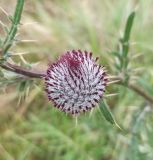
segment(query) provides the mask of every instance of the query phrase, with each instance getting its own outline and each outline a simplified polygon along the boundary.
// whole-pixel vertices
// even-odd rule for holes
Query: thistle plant
[[[11,23],[10,29],[6,28],[7,36],[1,41],[0,46],[0,57],[1,55],[0,65],[1,69],[8,70],[8,71],[17,73],[16,77],[19,78],[19,81],[27,81],[32,78],[41,78],[44,83],[45,88],[49,99],[53,103],[55,107],[65,112],[76,116],[83,112],[88,111],[97,106],[98,102],[101,110],[104,116],[110,123],[114,124],[116,123],[113,116],[110,111],[109,106],[104,99],[104,93],[106,89],[106,84],[121,85],[132,90],[142,97],[152,105],[153,103],[153,97],[146,91],[141,87],[136,85],[131,74],[132,70],[129,67],[130,59],[128,54],[130,46],[130,36],[133,23],[134,22],[135,12],[132,12],[129,16],[127,20],[123,37],[119,41],[118,49],[112,52],[111,52],[114,56],[115,63],[112,71],[114,75],[106,75],[106,69],[97,63],[98,58],[94,58],[91,52],[84,51],[80,50],[76,50],[68,51],[61,56],[57,62],[51,63],[46,71],[42,73],[38,71],[34,71],[31,66],[26,67],[16,64],[13,60],[9,51],[13,44],[16,43],[16,38],[18,31],[18,27],[20,26],[20,22],[24,5],[24,0],[17,0],[16,10],[12,18],[9,16]]]
[[[80,50],[76,51],[74,50],[69,52],[69,51],[63,55],[61,57],[57,62],[50,65],[45,76],[46,90],[48,94],[48,98],[54,102],[54,106],[67,113],[70,113],[74,115],[78,115],[79,113],[88,111],[95,107],[104,94],[106,85],[107,83],[107,79],[105,70],[100,65],[96,64],[96,62],[98,58],[94,59],[91,52],[89,54],[87,51],[83,52]]]

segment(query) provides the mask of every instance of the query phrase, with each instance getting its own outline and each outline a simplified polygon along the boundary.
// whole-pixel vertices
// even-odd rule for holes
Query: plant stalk
[[[42,73],[27,69],[23,68],[20,66],[18,66],[14,64],[12,64],[8,62],[7,62],[3,64],[0,64],[1,67],[7,70],[18,74],[32,78],[43,78],[45,75],[45,73]]]
[[[131,82],[130,83],[130,79],[129,81],[125,86],[125,84],[123,80],[119,77],[117,77],[117,79],[116,77],[114,81],[115,81],[117,82],[113,84],[116,84],[121,85],[128,88],[132,90],[139,95],[152,104],[153,104],[153,96],[152,96],[145,91],[142,87],[140,87],[137,85]]]
[[[7,36],[2,45],[2,53],[3,55],[7,54],[7,52],[10,48],[12,45],[18,29],[18,26],[20,23],[22,13],[24,4],[24,0],[17,0],[17,3],[14,15],[12,21],[12,25],[9,31]]]

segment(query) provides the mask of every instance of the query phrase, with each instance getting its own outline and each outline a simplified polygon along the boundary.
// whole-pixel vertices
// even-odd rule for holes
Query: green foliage
[[[116,68],[116,69],[119,73],[119,75],[121,71],[123,77],[121,78],[124,79],[125,84],[128,83],[129,78],[130,76],[128,72],[129,57],[128,52],[129,54],[130,40],[130,36],[134,20],[135,14],[135,12],[133,12],[128,16],[127,20],[123,36],[120,40],[119,43],[119,47],[118,45],[119,50],[118,51],[114,51],[113,53],[117,60],[115,64]]]
[[[127,20],[127,21],[124,33],[123,39],[121,39],[121,42],[123,46],[122,53],[120,54],[124,54],[122,55],[126,57],[128,53],[129,49],[129,41],[132,27],[135,15],[135,12],[132,12],[129,16]]]
[[[106,120],[112,124],[115,124],[116,123],[112,114],[109,108],[109,107],[106,102],[103,101],[101,102],[99,107],[104,116]]]

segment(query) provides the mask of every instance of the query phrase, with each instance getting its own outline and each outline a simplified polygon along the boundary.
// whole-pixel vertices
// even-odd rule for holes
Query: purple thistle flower
[[[49,100],[53,102],[56,107],[65,112],[70,114],[77,115],[81,113],[81,112],[85,112],[90,110],[94,107],[95,107],[102,97],[105,91],[105,89],[107,82],[106,73],[104,69],[104,68],[97,64],[96,63],[97,59],[99,58],[94,59],[92,56],[92,53],[88,53],[87,51],[83,52],[80,50],[77,51],[73,50],[69,51],[60,57],[58,61],[50,65],[45,76],[46,91],[48,95]]]

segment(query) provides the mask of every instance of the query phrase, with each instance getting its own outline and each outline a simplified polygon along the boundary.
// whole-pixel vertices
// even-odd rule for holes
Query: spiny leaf
[[[24,0],[18,0],[17,2],[16,9],[14,15],[12,19],[14,24],[17,25],[20,23],[21,16],[24,4]]]
[[[123,47],[123,51],[122,51],[124,56],[127,56],[129,48],[129,43],[130,35],[134,20],[135,14],[135,12],[132,12],[129,16],[127,20],[125,29],[123,39],[121,40]]]
[[[17,3],[15,11],[12,22],[12,25],[6,38],[3,43],[3,47],[2,45],[4,55],[6,54],[9,49],[12,45],[18,29],[18,26],[20,23],[21,16],[24,4],[24,0],[17,0]]]
[[[135,15],[135,12],[132,12],[129,16],[127,20],[127,21],[124,34],[124,39],[123,37],[124,42],[127,42],[129,40],[131,31],[132,28]]]
[[[116,125],[119,129],[123,130],[121,128],[116,122],[113,115],[112,114],[107,103],[105,101],[101,101],[100,106],[100,110],[107,121],[114,125]]]

